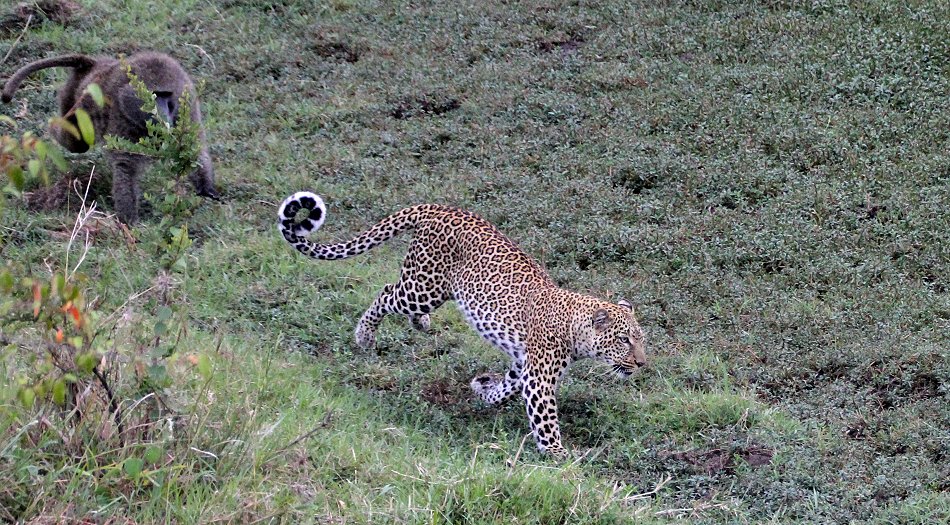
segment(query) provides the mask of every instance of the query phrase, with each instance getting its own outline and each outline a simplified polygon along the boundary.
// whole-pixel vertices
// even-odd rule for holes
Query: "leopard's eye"
[[[618,338],[619,342],[620,342],[625,345],[630,345],[630,341],[628,337],[623,335],[619,335]]]

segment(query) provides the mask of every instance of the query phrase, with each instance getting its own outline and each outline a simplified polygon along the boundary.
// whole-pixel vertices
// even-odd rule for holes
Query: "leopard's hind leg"
[[[417,241],[412,241],[402,268],[400,279],[395,283],[386,285],[363,315],[357,325],[355,332],[356,342],[362,348],[372,348],[375,344],[375,334],[383,318],[389,313],[405,315],[413,327],[426,332],[430,325],[429,314],[442,305],[450,296],[448,281],[444,274],[431,271],[423,271],[423,261],[426,267],[431,268],[435,265],[425,257],[425,251],[419,246]]]
[[[358,346],[365,349],[372,349],[375,345],[375,334],[382,320],[387,314],[392,312],[392,292],[394,288],[394,284],[386,284],[377,296],[372,304],[363,314],[357,324],[355,331],[355,338]]]

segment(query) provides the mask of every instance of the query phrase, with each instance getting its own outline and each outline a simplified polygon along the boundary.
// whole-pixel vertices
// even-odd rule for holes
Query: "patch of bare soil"
[[[22,30],[29,20],[31,24],[36,24],[44,20],[49,20],[67,26],[81,10],[81,5],[71,0],[39,0],[32,2],[22,2],[16,5],[11,13],[0,15],[0,35],[11,34]]]
[[[737,465],[737,459],[741,459],[752,467],[756,467],[769,464],[774,456],[774,451],[767,447],[756,445],[738,446],[705,449],[698,449],[687,451],[669,453],[667,457],[687,463],[695,471],[707,474],[715,474],[721,472],[732,473]]]
[[[408,97],[396,103],[390,113],[392,117],[401,120],[419,116],[436,116],[444,114],[459,108],[461,104],[459,99],[444,94],[434,93],[430,93]]]
[[[544,39],[536,41],[537,50],[547,53],[559,51],[563,54],[572,53],[581,47],[585,42],[584,37],[577,35],[565,38],[548,40]]]
[[[429,403],[441,406],[448,406],[457,404],[461,399],[457,386],[444,379],[439,379],[424,385],[420,393],[421,397]]]
[[[338,32],[321,29],[315,29],[313,41],[307,46],[319,56],[325,59],[350,63],[354,63],[359,60],[364,51],[361,47],[340,37]]]

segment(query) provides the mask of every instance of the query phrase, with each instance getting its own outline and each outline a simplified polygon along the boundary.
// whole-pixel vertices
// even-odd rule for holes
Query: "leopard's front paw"
[[[569,451],[559,444],[556,444],[547,448],[542,451],[548,454],[552,457],[558,460],[567,460],[571,455]]]
[[[368,350],[374,348],[376,343],[376,337],[375,330],[371,330],[359,324],[355,331],[355,339],[358,346],[364,350]]]
[[[485,373],[475,376],[472,380],[470,384],[473,391],[481,398],[488,403],[493,403],[493,402],[490,396],[501,379],[501,377],[496,374]]]
[[[421,315],[414,315],[410,316],[410,322],[413,328],[417,330],[425,333],[429,332],[431,324],[430,316],[427,314],[423,314]]]

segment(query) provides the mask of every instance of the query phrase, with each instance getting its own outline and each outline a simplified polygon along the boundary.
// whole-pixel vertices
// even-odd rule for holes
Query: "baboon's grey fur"
[[[71,68],[70,76],[58,94],[61,117],[76,125],[76,109],[83,108],[91,118],[96,136],[113,135],[135,141],[147,135],[146,122],[151,116],[141,110],[142,102],[131,87],[124,64],[128,64],[133,72],[156,96],[157,109],[167,121],[174,124],[178,114],[180,96],[187,91],[191,96],[191,117],[199,125],[201,146],[198,169],[189,177],[199,195],[215,198],[219,196],[214,187],[214,173],[204,134],[200,109],[190,77],[176,60],[166,54],[155,52],[140,52],[122,61],[112,58],[72,54],[35,61],[19,69],[5,84],[0,100],[7,104],[24,79],[33,72],[46,68],[59,67]],[[138,155],[111,151],[106,154],[113,173],[112,192],[115,209],[122,222],[132,223],[138,220],[138,203],[141,193],[138,180],[148,158]],[[51,131],[56,140],[71,152],[85,152],[89,148],[85,141],[54,125]],[[85,90],[92,82],[99,86],[106,100],[105,107],[99,107]]]

